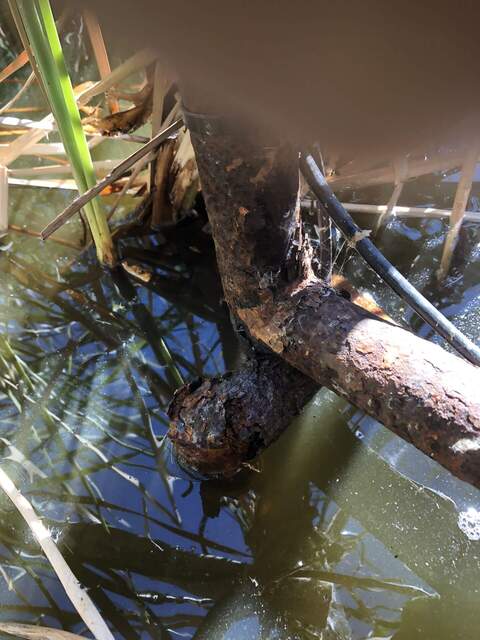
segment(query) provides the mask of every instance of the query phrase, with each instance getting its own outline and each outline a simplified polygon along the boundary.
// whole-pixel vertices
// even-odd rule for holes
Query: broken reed
[[[8,0],[13,11],[20,15],[35,61],[35,67],[39,74],[53,114],[80,193],[85,192],[96,183],[95,174],[89,148],[82,126],[79,113],[56,27],[49,0]],[[116,257],[112,239],[106,218],[97,200],[95,199],[85,205],[85,212],[96,248],[99,261],[106,266],[115,266]]]

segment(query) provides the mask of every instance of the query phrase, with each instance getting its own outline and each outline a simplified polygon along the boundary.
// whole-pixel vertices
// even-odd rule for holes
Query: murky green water
[[[171,367],[165,366],[163,340],[172,354],[176,366],[186,380],[223,371],[239,362],[239,348],[223,304],[209,237],[201,231],[203,223],[184,230],[174,238],[152,237],[124,242],[131,261],[149,265],[154,275],[148,283],[123,286],[98,269],[92,257],[55,242],[45,244],[15,231],[0,242],[0,465],[29,499],[43,519],[77,577],[84,584],[117,638],[139,639],[282,640],[393,638],[397,640],[462,640],[480,637],[480,492],[460,482],[372,420],[323,389],[296,422],[258,462],[258,468],[230,482],[199,482],[178,468],[163,437],[167,427],[165,409],[177,383]],[[480,233],[473,223],[465,226],[452,276],[441,290],[433,284],[445,229],[442,221],[393,221],[381,235],[381,246],[396,265],[472,339],[480,340]],[[0,495],[0,620],[38,623],[89,635],[25,524],[7,498]],[[10,190],[10,223],[38,231],[69,200],[69,192],[15,187]],[[356,284],[370,290],[391,314],[430,339],[437,339],[356,258],[339,252],[335,262]],[[405,204],[451,205],[452,189],[424,179],[404,193]],[[80,241],[80,226],[75,222],[58,234],[70,243]],[[358,201],[384,203],[390,194],[347,194]],[[361,222],[367,228],[373,219],[366,217]]]
[[[155,275],[149,284],[122,293],[109,275],[98,270],[90,253],[66,271],[65,267],[77,252],[52,242],[42,245],[35,239],[12,233],[0,246],[0,464],[41,514],[73,570],[85,586],[118,638],[206,638],[212,640],[324,638],[340,640],[374,638],[438,640],[477,638],[480,600],[480,493],[458,481],[409,446],[327,391],[321,391],[296,423],[259,461],[257,469],[230,483],[198,482],[178,469],[163,439],[167,424],[164,410],[176,384],[163,362],[160,338],[166,342],[184,379],[222,371],[238,359],[238,348],[222,303],[208,235],[187,229],[177,242],[127,240],[130,252],[150,261],[155,250]],[[82,633],[85,629],[19,515],[5,497],[0,499],[0,619],[38,623]],[[383,245],[415,283],[429,293],[430,277],[441,246],[442,222],[395,222],[383,233]],[[464,275],[442,293],[441,307],[473,338],[479,338],[478,232],[471,226],[463,257]],[[15,188],[11,190],[12,223],[35,227],[69,196],[61,192]],[[337,258],[352,278],[362,279],[399,318],[401,307],[354,258]],[[405,312],[406,322],[418,323]]]

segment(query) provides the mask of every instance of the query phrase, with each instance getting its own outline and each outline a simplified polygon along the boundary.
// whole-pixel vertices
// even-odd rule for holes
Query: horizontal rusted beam
[[[251,337],[320,385],[325,385],[357,406],[463,479],[480,488],[480,369],[435,345],[360,308],[317,279],[311,267],[311,248],[303,230],[298,204],[298,166],[296,154],[287,148],[240,130],[201,131],[197,128],[192,137],[215,244],[226,300]],[[280,404],[291,401],[287,390],[275,396]]]

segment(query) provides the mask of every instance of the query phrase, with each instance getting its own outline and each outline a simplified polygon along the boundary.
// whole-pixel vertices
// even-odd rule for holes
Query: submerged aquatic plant
[[[9,0],[12,13],[21,19],[30,48],[35,60],[33,66],[40,76],[40,80],[55,118],[66,153],[70,161],[78,189],[82,193],[95,185],[96,179],[90,152],[82,126],[79,113],[56,27],[49,0]],[[99,205],[95,199],[84,206],[87,219],[97,251],[98,258],[102,264],[113,266],[116,260],[114,247],[106,218]]]

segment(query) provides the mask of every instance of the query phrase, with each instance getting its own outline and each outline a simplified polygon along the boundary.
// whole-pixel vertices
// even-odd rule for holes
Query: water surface
[[[199,481],[177,467],[164,436],[168,425],[165,410],[181,375],[186,381],[234,367],[240,361],[240,349],[223,302],[210,239],[201,221],[172,235],[125,240],[121,246],[130,263],[148,269],[147,282],[118,282],[97,267],[93,254],[81,250],[82,226],[76,220],[45,245],[25,232],[38,232],[72,197],[67,191],[13,187],[10,191],[10,222],[16,228],[0,242],[0,464],[42,517],[76,576],[86,587],[117,639],[287,640],[391,638],[397,640],[460,640],[478,637],[480,602],[480,492],[457,480],[426,457],[327,390],[322,389],[288,431],[249,469],[231,482]],[[381,248],[409,279],[475,342],[480,335],[479,232],[477,225],[465,224],[450,278],[440,287],[434,281],[446,227],[441,220],[392,220],[378,238]],[[35,623],[89,635],[20,516],[6,497],[0,495],[0,620]],[[442,342],[390,292],[356,256],[335,249],[335,268],[348,275],[356,286],[370,292],[398,320],[427,338]],[[451,206],[454,184],[436,178],[418,180],[406,187],[401,204]],[[79,79],[92,77],[89,59],[78,30],[70,32],[71,65]],[[341,195],[356,202],[385,203],[391,187]],[[0,45],[4,64],[12,58],[13,33],[6,21]],[[119,220],[139,202],[126,200],[118,210]],[[40,160],[22,157],[15,166],[30,166]],[[109,157],[112,151],[98,148],[96,158]],[[373,217],[365,216],[358,221],[369,229]],[[172,353],[174,368],[167,363],[165,346]],[[12,83],[5,100],[15,92]]]
[[[433,638],[441,640],[475,637],[478,625],[480,561],[480,492],[458,481],[407,444],[327,391],[322,389],[294,425],[246,473],[230,482],[199,481],[178,468],[163,437],[167,427],[165,409],[177,383],[172,368],[165,365],[163,340],[184,380],[220,372],[236,363],[240,351],[222,302],[208,235],[186,229],[182,242],[166,241],[159,236],[124,242],[131,254],[151,262],[155,251],[152,281],[126,290],[96,266],[93,256],[61,245],[14,233],[4,239],[0,250],[0,464],[33,504],[46,523],[75,574],[81,580],[118,638],[296,639]],[[86,631],[14,506],[4,497],[0,499],[0,619],[57,626],[79,633]],[[431,276],[438,260],[444,228],[440,221],[406,222],[394,220],[380,238],[388,255],[474,339],[478,339],[478,230],[469,226],[461,275],[453,273],[454,285],[434,290]],[[34,227],[69,197],[60,191],[13,188],[11,194],[12,223]],[[396,316],[428,338],[431,333],[398,302],[354,256],[338,256],[336,265],[370,290]],[[74,226],[62,237],[78,238]]]

